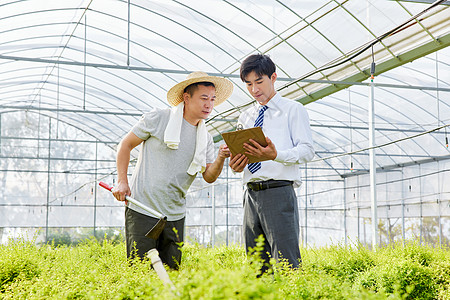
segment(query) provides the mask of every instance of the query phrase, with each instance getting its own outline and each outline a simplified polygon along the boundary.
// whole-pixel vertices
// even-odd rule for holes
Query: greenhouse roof
[[[231,1],[212,0],[204,1],[88,0],[58,1],[19,0],[0,2],[0,113],[27,111],[46,116],[74,127],[105,143],[117,143],[142,114],[155,107],[162,108],[169,106],[166,100],[166,91],[191,72],[199,70],[230,78],[235,84],[233,95],[223,104],[215,108],[206,124],[217,142],[221,132],[233,130],[239,113],[253,101],[239,77],[239,65],[246,56],[257,52],[270,54],[277,66],[277,89],[284,96],[305,104],[310,117],[318,159],[326,158],[323,168],[343,177],[355,172],[367,172],[368,164],[360,155],[367,155],[368,125],[367,111],[372,61],[376,63],[375,85],[378,168],[383,169],[429,160],[449,159],[450,155],[444,139],[450,118],[450,53],[446,47],[450,44],[450,18],[449,1],[361,1],[351,0],[329,1]]]

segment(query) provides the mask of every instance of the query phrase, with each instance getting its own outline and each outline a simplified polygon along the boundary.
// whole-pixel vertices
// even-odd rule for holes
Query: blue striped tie
[[[264,112],[269,108],[265,105],[260,108],[258,116],[255,121],[254,126],[255,127],[262,127],[264,119]],[[248,164],[248,168],[251,173],[255,173],[257,171],[261,168],[261,162],[254,162],[256,163],[252,163]]]

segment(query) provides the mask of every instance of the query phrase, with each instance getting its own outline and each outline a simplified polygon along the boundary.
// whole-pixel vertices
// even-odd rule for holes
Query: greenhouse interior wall
[[[100,141],[73,127],[47,116],[44,111],[12,111],[0,114],[1,135],[0,144],[1,165],[0,180],[1,184],[0,195],[0,235],[2,243],[7,243],[10,238],[25,238],[40,243],[48,242],[57,236],[65,236],[69,241],[81,237],[123,234],[124,208],[109,192],[99,187],[98,181],[115,184],[115,155],[116,143]],[[360,164],[368,166],[368,151],[351,152],[352,145],[346,145],[348,153],[337,157],[330,155],[320,158],[320,151],[313,162],[301,165],[303,184],[297,190],[300,217],[301,239],[303,246],[322,246],[339,243],[353,245],[360,244],[371,246],[372,241],[370,189],[369,174],[366,167],[361,167],[362,171],[352,170],[348,166]],[[395,165],[384,164],[376,172],[378,208],[378,244],[383,245],[407,239],[413,239],[435,245],[449,245],[450,234],[450,187],[448,180],[450,169],[449,155],[441,155],[440,159],[430,156]],[[243,189],[240,174],[235,174],[225,165],[223,172],[215,184],[206,184],[200,177],[195,180],[187,196],[186,241],[208,246],[238,244],[243,246],[242,229],[242,199]],[[442,151],[448,151],[443,143],[445,131],[416,136],[416,145],[428,145],[434,140],[442,141]],[[330,175],[329,167],[346,171],[340,175]],[[394,143],[399,151],[409,139]],[[383,147],[379,147],[376,152],[383,161]],[[353,130],[348,126],[346,135]],[[140,149],[135,149],[134,158]],[[399,137],[405,134],[397,131]]]
[[[450,150],[448,146],[450,118],[450,1],[270,1],[189,1],[189,5],[179,1],[2,1],[0,56],[0,242],[5,245],[12,239],[24,238],[39,244],[50,242],[72,243],[89,237],[122,239],[124,232],[124,205],[97,184],[102,181],[114,186],[117,180],[115,158],[118,143],[143,114],[151,110],[168,108],[167,90],[197,69],[227,78],[235,85],[232,96],[214,109],[206,123],[218,150],[223,132],[234,130],[240,113],[254,101],[239,77],[239,68],[244,58],[253,53],[267,53],[277,64],[276,89],[282,96],[304,104],[310,118],[315,154],[313,161],[299,165],[303,184],[296,189],[302,247],[318,247],[336,244],[374,246],[413,240],[438,246],[450,245]],[[217,182],[209,185],[198,175],[186,197],[186,241],[210,247],[221,245],[243,245],[243,187],[241,174],[232,172],[227,161]],[[132,150],[129,176],[133,173],[140,147]]]

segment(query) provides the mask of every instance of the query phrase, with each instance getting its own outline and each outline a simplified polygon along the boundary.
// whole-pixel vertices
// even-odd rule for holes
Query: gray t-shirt
[[[130,130],[138,137],[144,140],[139,154],[138,161],[130,182],[131,196],[137,200],[156,210],[167,217],[169,221],[175,221],[184,217],[186,212],[185,206],[186,202],[185,196],[195,177],[186,173],[193,159],[195,151],[197,127],[192,125],[183,119],[179,146],[176,150],[168,148],[164,141],[164,133],[169,120],[170,113],[170,109],[153,109],[150,113],[144,114],[136,125]],[[214,162],[214,148],[212,136],[208,132],[206,164]],[[148,212],[133,204],[129,203],[130,208],[140,213],[151,216]]]

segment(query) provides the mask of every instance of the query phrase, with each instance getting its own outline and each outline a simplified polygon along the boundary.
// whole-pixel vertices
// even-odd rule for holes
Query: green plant
[[[179,271],[168,270],[168,274],[177,289],[173,290],[164,286],[147,259],[134,261],[131,265],[126,258],[125,243],[106,239],[100,242],[90,238],[75,246],[65,246],[38,245],[22,241],[12,241],[7,245],[0,246],[0,298],[5,299],[387,299],[449,299],[450,275],[450,253],[448,249],[432,248],[425,245],[412,244],[381,248],[374,252],[364,248],[341,246],[301,249],[303,263],[299,270],[290,269],[285,262],[276,263],[271,261],[272,273],[258,274],[262,262],[257,253],[263,250],[261,240],[250,255],[246,255],[244,248],[236,245],[228,247],[223,246],[213,248],[187,243],[182,247],[183,257]]]
[[[0,292],[4,292],[8,286],[17,281],[26,280],[24,281],[30,280],[38,276],[41,272],[38,263],[39,257],[35,256],[34,244],[21,240],[14,242],[10,247],[2,245],[0,248],[2,254],[0,257]]]
[[[308,268],[321,270],[331,275],[339,277],[346,281],[353,282],[359,275],[375,265],[374,255],[369,249],[362,247],[357,248],[355,247],[337,245],[310,251],[316,254],[312,257],[306,258]]]

